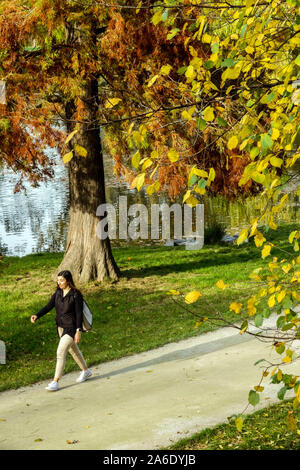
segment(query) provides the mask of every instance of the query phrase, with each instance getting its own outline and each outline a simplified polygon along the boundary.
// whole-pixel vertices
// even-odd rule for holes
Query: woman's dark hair
[[[59,272],[57,276],[61,276],[65,278],[69,286],[73,289],[77,291],[79,291],[76,287],[74,283],[73,278],[71,272],[67,270],[62,270],[64,271]],[[57,290],[60,289],[58,285],[57,286]]]

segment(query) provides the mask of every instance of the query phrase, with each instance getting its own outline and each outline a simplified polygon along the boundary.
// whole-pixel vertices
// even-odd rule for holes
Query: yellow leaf
[[[155,159],[159,157],[158,151],[154,150],[153,152],[152,150],[150,157],[153,159]]]
[[[202,294],[198,291],[192,291],[186,295],[185,298],[185,302],[189,304],[196,302],[201,295],[202,297]]]
[[[177,161],[179,158],[179,154],[177,150],[173,148],[171,148],[168,153],[168,157],[169,159],[172,163]]]
[[[173,290],[172,289],[166,293],[168,294],[166,295],[178,295],[181,293],[179,291]]]
[[[189,65],[186,70],[185,75],[188,78],[193,78],[195,75],[194,69],[193,65]]]
[[[169,75],[170,72],[172,68],[172,66],[168,64],[167,65],[163,65],[160,70],[161,74],[164,75]]]
[[[182,118],[187,120],[190,121],[193,119],[191,115],[187,112],[189,111],[184,110],[181,114]]]
[[[236,418],[235,423],[236,427],[239,432],[241,432],[243,427],[243,418],[240,416]]]
[[[277,294],[277,300],[279,303],[282,302],[283,298],[284,299],[286,295],[286,290],[282,290],[281,292]]]
[[[237,314],[241,311],[242,305],[241,303],[238,303],[234,301],[234,302],[231,303],[229,309],[235,313]]]
[[[288,363],[292,361],[291,357],[287,355],[287,356],[284,357],[283,360],[284,363]]]
[[[258,392],[262,392],[264,389],[264,387],[260,386],[254,386],[254,389]]]
[[[202,43],[210,43],[211,41],[211,36],[209,34],[205,33],[204,35],[203,33],[202,39]]]
[[[223,290],[227,287],[229,286],[223,282],[225,281],[221,280],[219,280],[216,284],[216,285],[218,288]]]
[[[194,189],[195,192],[201,195],[204,195],[206,193],[206,189],[204,188],[200,188],[197,186],[195,186]]]
[[[263,258],[267,257],[270,253],[271,249],[271,245],[267,244],[265,244],[263,249],[262,252],[262,258]]]
[[[38,438],[33,441],[35,442],[40,442],[44,439]]]
[[[79,130],[78,128],[74,130],[68,135],[68,136],[65,141],[65,144],[67,144]]]
[[[272,166],[280,168],[283,162],[284,161],[280,158],[274,156],[270,158],[270,162]]]
[[[280,133],[279,129],[275,128],[273,128],[272,131],[272,140],[277,140],[280,135]]]
[[[79,155],[83,157],[86,157],[87,155],[87,150],[83,147],[77,144],[75,144],[74,147],[75,152]]]
[[[292,243],[294,238],[297,233],[297,231],[294,231],[290,233],[289,238],[289,243]]]
[[[146,170],[149,167],[153,164],[153,161],[149,158],[145,160],[142,166],[142,171]]]
[[[139,165],[140,159],[140,152],[138,151],[132,156],[131,160],[133,167],[137,169]]]
[[[188,205],[193,207],[194,206],[198,205],[199,201],[199,200],[192,195],[191,195],[186,199],[185,203]]]
[[[159,75],[156,75],[152,77],[148,84],[148,87],[151,87],[159,77]]]
[[[214,119],[214,111],[212,107],[208,106],[204,111],[204,115],[203,113],[204,119],[206,121],[213,121]]]
[[[191,190],[188,190],[185,194],[183,198],[183,203],[189,198],[191,194]]]
[[[210,168],[208,178],[210,181],[214,181],[215,177],[215,172],[214,168]]]
[[[265,237],[263,236],[261,232],[259,232],[255,235],[254,239],[256,247],[258,247],[262,246],[263,242],[266,241]]]
[[[273,295],[269,297],[268,301],[268,305],[271,309],[275,304],[276,300],[275,299],[275,294],[273,294]]]
[[[121,100],[120,98],[112,98],[108,99],[105,105],[105,108],[111,108],[118,104]]]
[[[238,138],[236,136],[232,136],[229,140],[227,144],[228,149],[232,150],[233,149],[237,147],[238,145]]]
[[[247,46],[245,49],[245,50],[248,54],[252,54],[254,52],[254,48],[251,46]]]
[[[69,152],[63,156],[63,163],[68,163],[73,157],[73,151],[71,151]]]
[[[242,231],[240,233],[236,243],[238,244],[236,245],[239,245],[245,241],[247,239],[248,235],[248,229],[242,229]]]
[[[208,177],[208,175],[207,171],[195,168],[194,167],[191,171],[191,177],[194,174],[198,175],[196,176],[204,177]]]

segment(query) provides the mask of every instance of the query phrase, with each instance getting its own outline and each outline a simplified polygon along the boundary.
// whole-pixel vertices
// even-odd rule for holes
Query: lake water
[[[59,163],[55,166],[55,178],[47,183],[42,183],[37,187],[31,187],[29,183],[25,184],[26,192],[14,193],[14,188],[19,178],[18,175],[4,168],[0,174],[0,252],[9,255],[23,256],[28,254],[49,251],[64,251],[67,233],[69,196],[67,171],[65,166],[60,162],[55,151],[50,151],[51,158]],[[253,198],[231,202],[226,201],[223,197],[204,198],[204,209],[205,227],[219,222],[226,228],[226,232],[232,235],[239,232],[243,227],[247,226],[251,218],[260,213],[259,203],[261,198]],[[160,204],[164,202],[171,206],[174,201],[170,201],[166,194],[148,196],[145,191],[131,190],[128,184],[119,182],[114,175],[112,162],[109,157],[105,157],[106,193],[107,202],[113,204],[118,210],[119,196],[127,196],[127,206],[140,202],[150,209],[150,204]],[[295,222],[297,218],[297,201],[295,197],[290,197],[289,203],[279,215],[276,221]],[[145,240],[129,241],[124,243],[147,243]],[[174,202],[181,202],[181,197]],[[164,243],[161,239],[158,243]],[[111,243],[118,243],[118,240]],[[153,243],[150,239],[148,243]]]

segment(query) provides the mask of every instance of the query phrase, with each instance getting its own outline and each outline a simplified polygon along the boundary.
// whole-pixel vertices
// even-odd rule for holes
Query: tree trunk
[[[101,281],[106,278],[118,279],[120,271],[113,257],[109,238],[102,240],[96,235],[96,229],[100,219],[96,214],[97,207],[105,202],[105,187],[103,158],[100,133],[100,129],[97,125],[97,106],[98,86],[96,78],[87,84],[85,100],[88,111],[88,119],[90,123],[83,126],[71,140],[71,147],[77,144],[85,148],[88,156],[82,157],[75,152],[72,159],[68,164],[70,200],[69,225],[65,255],[55,275],[60,271],[66,269],[72,272],[74,281],[86,283],[91,280]],[[74,124],[70,124],[75,111],[74,102],[68,102],[65,108],[66,112],[68,133],[74,129]]]

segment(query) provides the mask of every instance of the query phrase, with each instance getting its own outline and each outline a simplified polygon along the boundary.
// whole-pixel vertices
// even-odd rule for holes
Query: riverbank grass
[[[176,341],[219,328],[223,323],[207,321],[196,326],[197,318],[183,308],[186,304],[180,296],[172,297],[166,293],[172,288],[184,295],[193,290],[199,290],[203,296],[195,303],[188,308],[200,316],[212,317],[219,310],[228,321],[236,321],[238,317],[228,309],[232,300],[241,301],[249,297],[256,288],[255,283],[249,282],[249,275],[254,269],[264,265],[260,250],[251,242],[239,246],[222,244],[206,245],[200,250],[187,250],[183,247],[143,246],[113,247],[113,253],[122,275],[118,282],[105,281],[101,283],[93,282],[79,287],[94,314],[93,331],[82,335],[81,348],[89,366],[155,348],[167,343]],[[53,310],[34,324],[30,323],[30,316],[38,312],[49,300],[57,285],[51,276],[63,258],[63,253],[29,254],[24,257],[4,257],[0,263],[0,339],[5,342],[7,350],[6,365],[0,365],[0,391],[27,385],[52,377],[56,360],[57,336],[55,326],[55,311]],[[292,248],[287,239],[288,234],[294,226],[284,226],[271,235],[277,246],[272,249],[272,255],[279,256],[281,248],[293,255]],[[69,356],[65,368],[66,373],[79,368]],[[215,284],[221,278],[231,289],[220,290]]]

